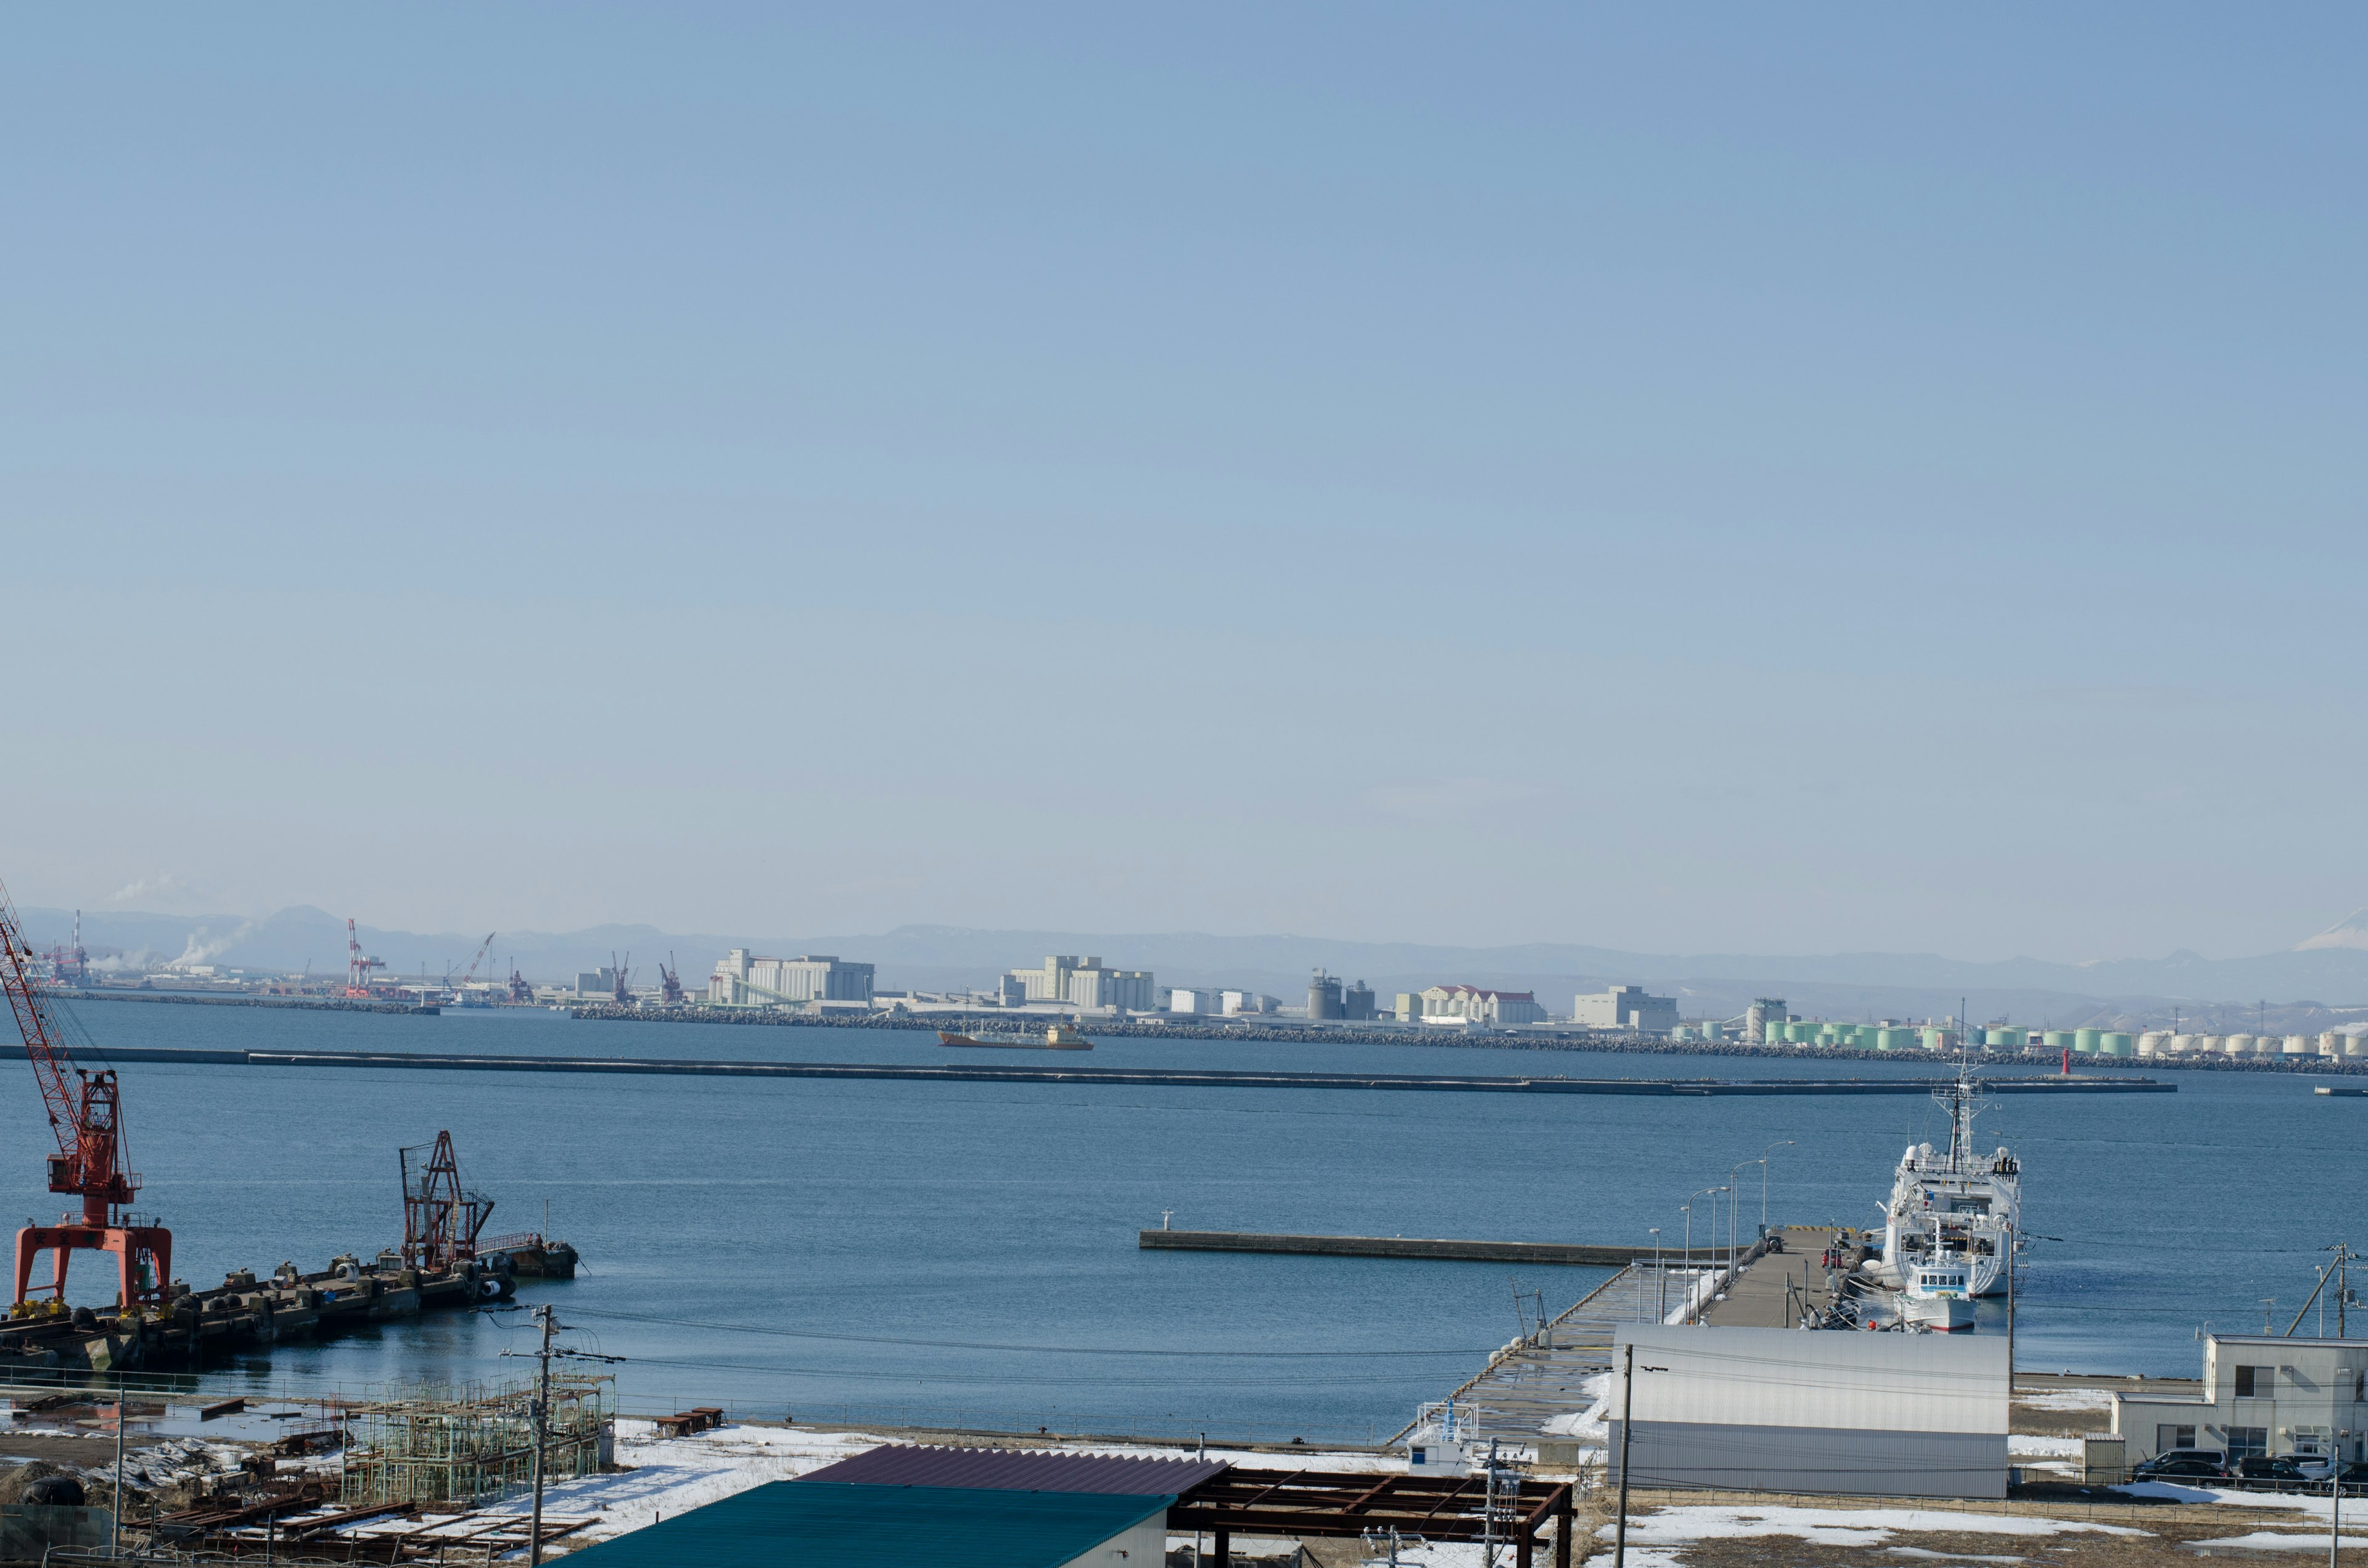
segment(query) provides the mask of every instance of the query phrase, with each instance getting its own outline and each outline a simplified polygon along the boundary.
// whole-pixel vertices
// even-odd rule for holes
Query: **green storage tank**
[[[2101,1054],[2112,1057],[2130,1057],[2135,1055],[2135,1042],[2133,1035],[2127,1032],[2109,1031],[2100,1035],[2100,1048]]]
[[[1714,1021],[1707,1021],[1700,1026],[1700,1039],[1706,1042],[1714,1042],[1722,1040],[1724,1037],[1724,1029],[1721,1023]]]
[[[1783,1040],[1791,1043],[1804,1043],[1812,1041],[1816,1039],[1815,1026],[1797,1020],[1792,1020],[1780,1025],[1771,1024],[1770,1028],[1782,1028]]]
[[[2046,1049],[2052,1051],[2060,1051],[2073,1049],[2076,1041],[2075,1030],[2053,1030],[2044,1032],[2044,1040]]]
[[[1764,1025],[1764,1033],[1765,1044],[1783,1044],[1787,1039],[1786,1027],[1782,1021],[1769,1020]]]
[[[2021,1029],[2005,1028],[1991,1028],[1985,1031],[1985,1043],[1987,1048],[1998,1050],[2021,1050],[2024,1044],[2027,1031]]]
[[[2083,1028],[2076,1031],[2075,1049],[2081,1052],[2093,1054],[2099,1051],[2103,1031],[2094,1028]]]
[[[1875,1030],[1874,1045],[1877,1050],[1885,1051],[1906,1048],[1914,1042],[1912,1032],[1907,1029],[1895,1028],[1882,1028]]]

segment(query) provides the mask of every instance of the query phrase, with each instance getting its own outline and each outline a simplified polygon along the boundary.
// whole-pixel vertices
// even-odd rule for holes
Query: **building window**
[[[2240,1365],[2235,1369],[2235,1398],[2272,1397],[2274,1387],[2275,1368]]]
[[[2192,1426],[2164,1425],[2157,1425],[2157,1453],[2194,1449],[2196,1429]]]
[[[2243,1458],[2266,1455],[2268,1432],[2266,1427],[2231,1426],[2226,1430],[2226,1456],[2233,1462]]]

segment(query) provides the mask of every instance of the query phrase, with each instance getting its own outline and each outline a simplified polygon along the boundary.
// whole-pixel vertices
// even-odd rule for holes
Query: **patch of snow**
[[[2305,1550],[2325,1553],[2330,1546],[2328,1534],[2287,1534],[2267,1531],[2256,1531],[2241,1536],[2196,1540],[2183,1543],[2192,1548],[2228,1548],[2248,1550]],[[2347,1535],[2341,1537],[2340,1546],[2344,1548],[2368,1547],[2368,1536]]]
[[[1585,1380],[1581,1385],[1581,1393],[1594,1402],[1588,1409],[1568,1412],[1552,1418],[1542,1429],[1545,1435],[1574,1437],[1600,1444],[1608,1442],[1608,1420],[1611,1406],[1611,1384],[1613,1379],[1607,1373]]]
[[[1710,1539],[1736,1539],[1779,1535],[1796,1536],[1817,1545],[1878,1547],[1888,1545],[1895,1532],[1952,1531],[2036,1537],[2073,1531],[2143,1538],[2153,1533],[2128,1527],[2040,1517],[1923,1508],[1832,1509],[1786,1506],[1761,1507],[1686,1505],[1629,1520],[1629,1540],[1672,1546]],[[1607,1524],[1596,1533],[1608,1540],[1613,1527]]]
[[[2178,1502],[2278,1509],[2320,1517],[2329,1517],[2331,1506],[2329,1498],[2299,1494],[2281,1494],[2217,1487],[2190,1486],[2152,1481],[2125,1483],[2112,1490],[2129,1495],[2157,1498]],[[2355,1497],[2351,1506],[2355,1512],[2362,1506]]]
[[[1914,1547],[1891,1547],[1884,1549],[1888,1555],[1922,1560],[1952,1562],[1966,1562],[2010,1565],[2022,1563],[2027,1560],[2020,1556],[1941,1552]]]

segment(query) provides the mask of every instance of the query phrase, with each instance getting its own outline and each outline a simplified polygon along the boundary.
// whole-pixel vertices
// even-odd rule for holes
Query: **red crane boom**
[[[115,1253],[120,1276],[120,1308],[160,1300],[170,1275],[171,1233],[160,1227],[136,1224],[120,1211],[131,1203],[141,1183],[138,1175],[125,1171],[120,1091],[114,1071],[77,1069],[31,966],[34,956],[4,886],[0,886],[0,992],[5,992],[41,1092],[60,1152],[49,1159],[49,1190],[79,1196],[84,1202],[81,1220],[66,1215],[57,1226],[28,1226],[17,1234],[14,1301],[20,1309],[28,1301],[32,1261],[45,1249],[56,1253],[51,1295],[62,1308],[68,1261],[74,1249]]]

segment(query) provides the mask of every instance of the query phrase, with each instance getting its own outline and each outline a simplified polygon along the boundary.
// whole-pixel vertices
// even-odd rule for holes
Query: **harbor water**
[[[488,1232],[548,1229],[580,1248],[586,1271],[575,1281],[524,1284],[521,1300],[554,1302],[578,1345],[618,1356],[620,1395],[635,1410],[717,1403],[768,1417],[1314,1440],[1383,1438],[1518,1332],[1516,1290],[1559,1311],[1606,1276],[1592,1268],[1139,1251],[1135,1234],[1171,1211],[1177,1228],[1622,1243],[1683,1242],[1689,1193],[1735,1181],[1739,1206],[1717,1197],[1717,1233],[1750,1240],[1762,1206],[1760,1153],[1770,1221],[1874,1226],[1903,1146],[1946,1140],[1946,1116],[1925,1096],[1648,1097],[202,1067],[132,1062],[122,1067],[131,1164],[145,1176],[141,1204],[175,1231],[176,1275],[202,1287],[233,1267],[316,1267],[401,1239],[396,1147],[453,1131],[467,1182],[499,1201]],[[2367,1102],[2314,1096],[2308,1077],[2148,1070],[2180,1085],[2177,1095],[1999,1096],[1976,1126],[1977,1147],[2010,1143],[2022,1162],[2032,1246],[2019,1310],[2019,1364],[2032,1369],[2195,1375],[2199,1328],[2284,1330],[2368,1167]],[[437,1051],[939,1063],[949,1056],[930,1032],[582,1021],[545,1010],[452,1011],[428,1017],[92,1000],[71,1009],[91,1048]],[[1725,1077],[1942,1074],[1932,1061],[1860,1063],[1405,1046],[1111,1040],[1074,1064]],[[224,1392],[314,1393],[400,1381],[495,1378],[522,1371],[532,1326],[520,1312],[438,1314],[324,1343],[259,1346],[206,1379]],[[51,1142],[29,1072],[0,1104],[0,1186],[22,1218],[53,1216],[41,1158]],[[82,1256],[76,1300],[111,1296],[97,1260]],[[1695,1198],[1693,1242],[1707,1240],[1713,1198]]]

